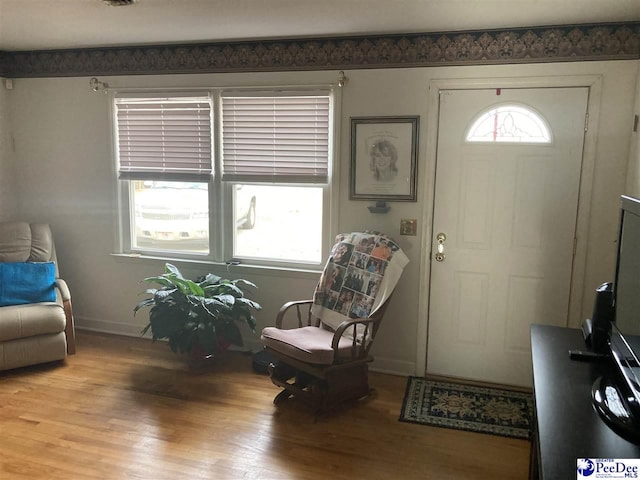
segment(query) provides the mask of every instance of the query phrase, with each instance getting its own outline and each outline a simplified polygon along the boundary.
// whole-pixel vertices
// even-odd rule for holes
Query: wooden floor
[[[328,417],[316,419],[304,405],[291,400],[276,408],[271,402],[278,390],[267,377],[252,372],[250,355],[228,351],[208,368],[190,371],[181,358],[172,354],[166,345],[141,339],[82,333],[78,333],[78,354],[58,363],[0,373],[0,479],[311,479],[483,479],[527,479],[529,446],[527,441],[398,422],[407,378],[373,373],[370,380],[378,395]]]

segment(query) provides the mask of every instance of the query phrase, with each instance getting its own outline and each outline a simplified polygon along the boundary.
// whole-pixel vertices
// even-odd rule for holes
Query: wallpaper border
[[[482,65],[634,59],[640,59],[640,21],[621,23],[572,25],[475,31],[294,39],[115,47],[103,48],[0,52],[0,75],[8,78],[172,74],[282,71],[420,67],[460,65]]]

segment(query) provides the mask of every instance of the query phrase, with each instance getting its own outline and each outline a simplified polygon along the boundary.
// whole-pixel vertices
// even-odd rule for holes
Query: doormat
[[[399,421],[498,435],[516,438],[529,439],[532,425],[533,413],[533,402],[531,394],[521,392],[453,383],[430,381],[420,377],[409,377]]]

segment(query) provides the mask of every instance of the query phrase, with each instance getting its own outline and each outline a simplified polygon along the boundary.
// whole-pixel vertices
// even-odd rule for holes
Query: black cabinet
[[[624,439],[610,429],[593,407],[591,396],[592,386],[597,377],[614,375],[614,367],[610,359],[594,361],[573,360],[569,358],[569,350],[585,350],[581,330],[541,325],[531,325],[531,340],[533,367],[535,413],[530,472],[530,478],[549,480],[564,480],[577,478],[577,459],[582,458],[640,458],[640,447]]]

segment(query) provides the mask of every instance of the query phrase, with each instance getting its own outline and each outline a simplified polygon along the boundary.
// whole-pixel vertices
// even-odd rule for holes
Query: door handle
[[[446,234],[444,233],[439,233],[436,237],[437,242],[436,253],[434,257],[436,261],[441,262],[445,260],[446,254],[445,256],[445,251],[444,244],[446,240]]]

